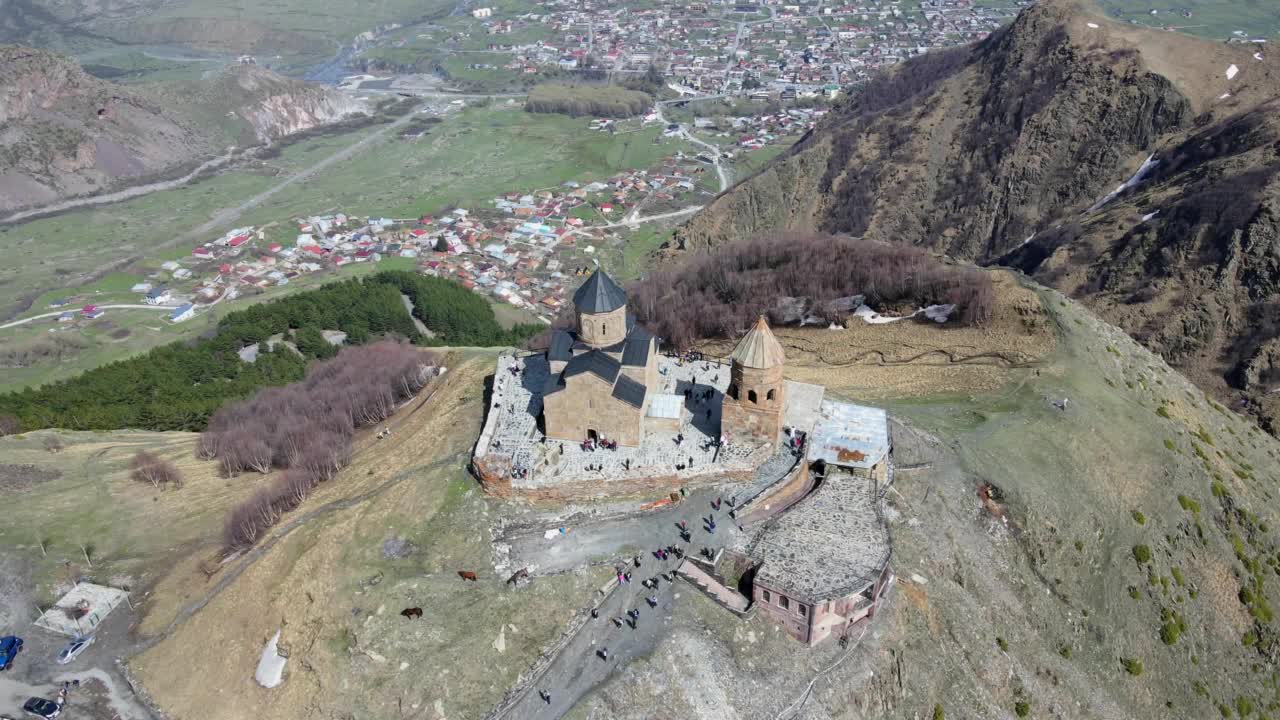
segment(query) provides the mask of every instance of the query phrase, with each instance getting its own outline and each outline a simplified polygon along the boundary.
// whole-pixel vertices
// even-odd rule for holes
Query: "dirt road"
[[[68,309],[45,313],[9,322],[4,324],[0,324],[0,329],[6,329],[27,323],[38,319],[54,317],[61,315],[65,312],[75,312],[75,309],[67,308]],[[177,306],[166,306],[139,304],[109,304],[96,306],[101,309],[138,309],[159,310],[170,312]]]

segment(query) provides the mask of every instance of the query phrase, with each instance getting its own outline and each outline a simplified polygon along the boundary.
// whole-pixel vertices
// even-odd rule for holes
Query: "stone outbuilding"
[[[796,639],[813,646],[833,634],[842,636],[851,627],[873,616],[894,577],[890,564],[890,541],[888,529],[878,509],[882,490],[891,480],[891,454],[886,413],[881,409],[824,400],[817,422],[808,439],[806,459],[819,477],[815,490],[775,520],[753,544],[752,554],[761,561],[752,579],[752,599],[755,606],[778,622]]]
[[[722,408],[722,430],[732,441],[745,440],[777,446],[782,430],[783,415],[786,402],[783,375],[785,353],[762,315],[739,342],[731,354],[730,382]]]
[[[586,440],[611,441],[630,447],[639,446],[644,436],[646,412],[658,386],[656,338],[635,323],[628,311],[626,292],[601,270],[597,271],[574,293],[577,332],[554,330],[547,354],[550,374],[543,392],[543,420],[547,439],[577,442]]]

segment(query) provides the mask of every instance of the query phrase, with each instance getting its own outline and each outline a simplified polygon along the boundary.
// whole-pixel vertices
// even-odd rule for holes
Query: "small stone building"
[[[785,357],[783,349],[771,331],[763,316],[755,324],[739,342],[730,356],[731,363],[730,382],[722,407],[722,431],[733,441],[745,440],[765,443],[776,448],[780,438],[785,404],[785,384],[782,376]]]
[[[777,518],[753,545],[751,553],[761,561],[753,577],[752,599],[755,606],[781,624],[793,638],[812,646],[830,636],[844,634],[852,626],[873,616],[894,577],[890,564],[890,541],[888,529],[878,511],[881,490],[889,480],[891,458],[887,419],[884,410],[824,400],[820,416],[807,441],[806,460],[820,479],[811,494]]]
[[[658,386],[656,339],[637,324],[628,312],[626,293],[605,272],[598,270],[574,293],[577,332],[554,330],[547,354],[550,372],[542,397],[545,434],[548,439],[577,442],[589,439],[614,441],[623,446],[638,447],[643,439],[646,412]]]

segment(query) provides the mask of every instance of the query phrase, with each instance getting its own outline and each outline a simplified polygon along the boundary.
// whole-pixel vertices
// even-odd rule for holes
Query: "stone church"
[[[547,354],[550,373],[543,395],[543,415],[546,438],[577,442],[589,439],[613,441],[624,446],[640,446],[644,433],[644,419],[650,403],[658,388],[656,339],[637,324],[628,312],[626,292],[601,270],[596,270],[573,295],[577,324],[577,332],[554,330]]]

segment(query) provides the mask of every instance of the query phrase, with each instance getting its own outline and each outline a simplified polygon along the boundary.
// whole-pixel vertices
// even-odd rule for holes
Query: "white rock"
[[[505,652],[505,627],[500,630],[499,635],[491,646],[501,654]]]
[[[399,670],[402,671],[408,668],[410,663],[406,662],[401,662],[399,665]]]
[[[1236,65],[1232,64],[1227,69],[1225,73],[1227,78],[1229,80],[1234,78],[1239,71],[1239,69]]]
[[[1101,26],[1095,23],[1090,22],[1086,24],[1088,27],[1093,29],[1097,29]]]
[[[928,583],[927,579],[920,575],[913,572],[910,576],[910,580],[914,583],[923,585]]]

